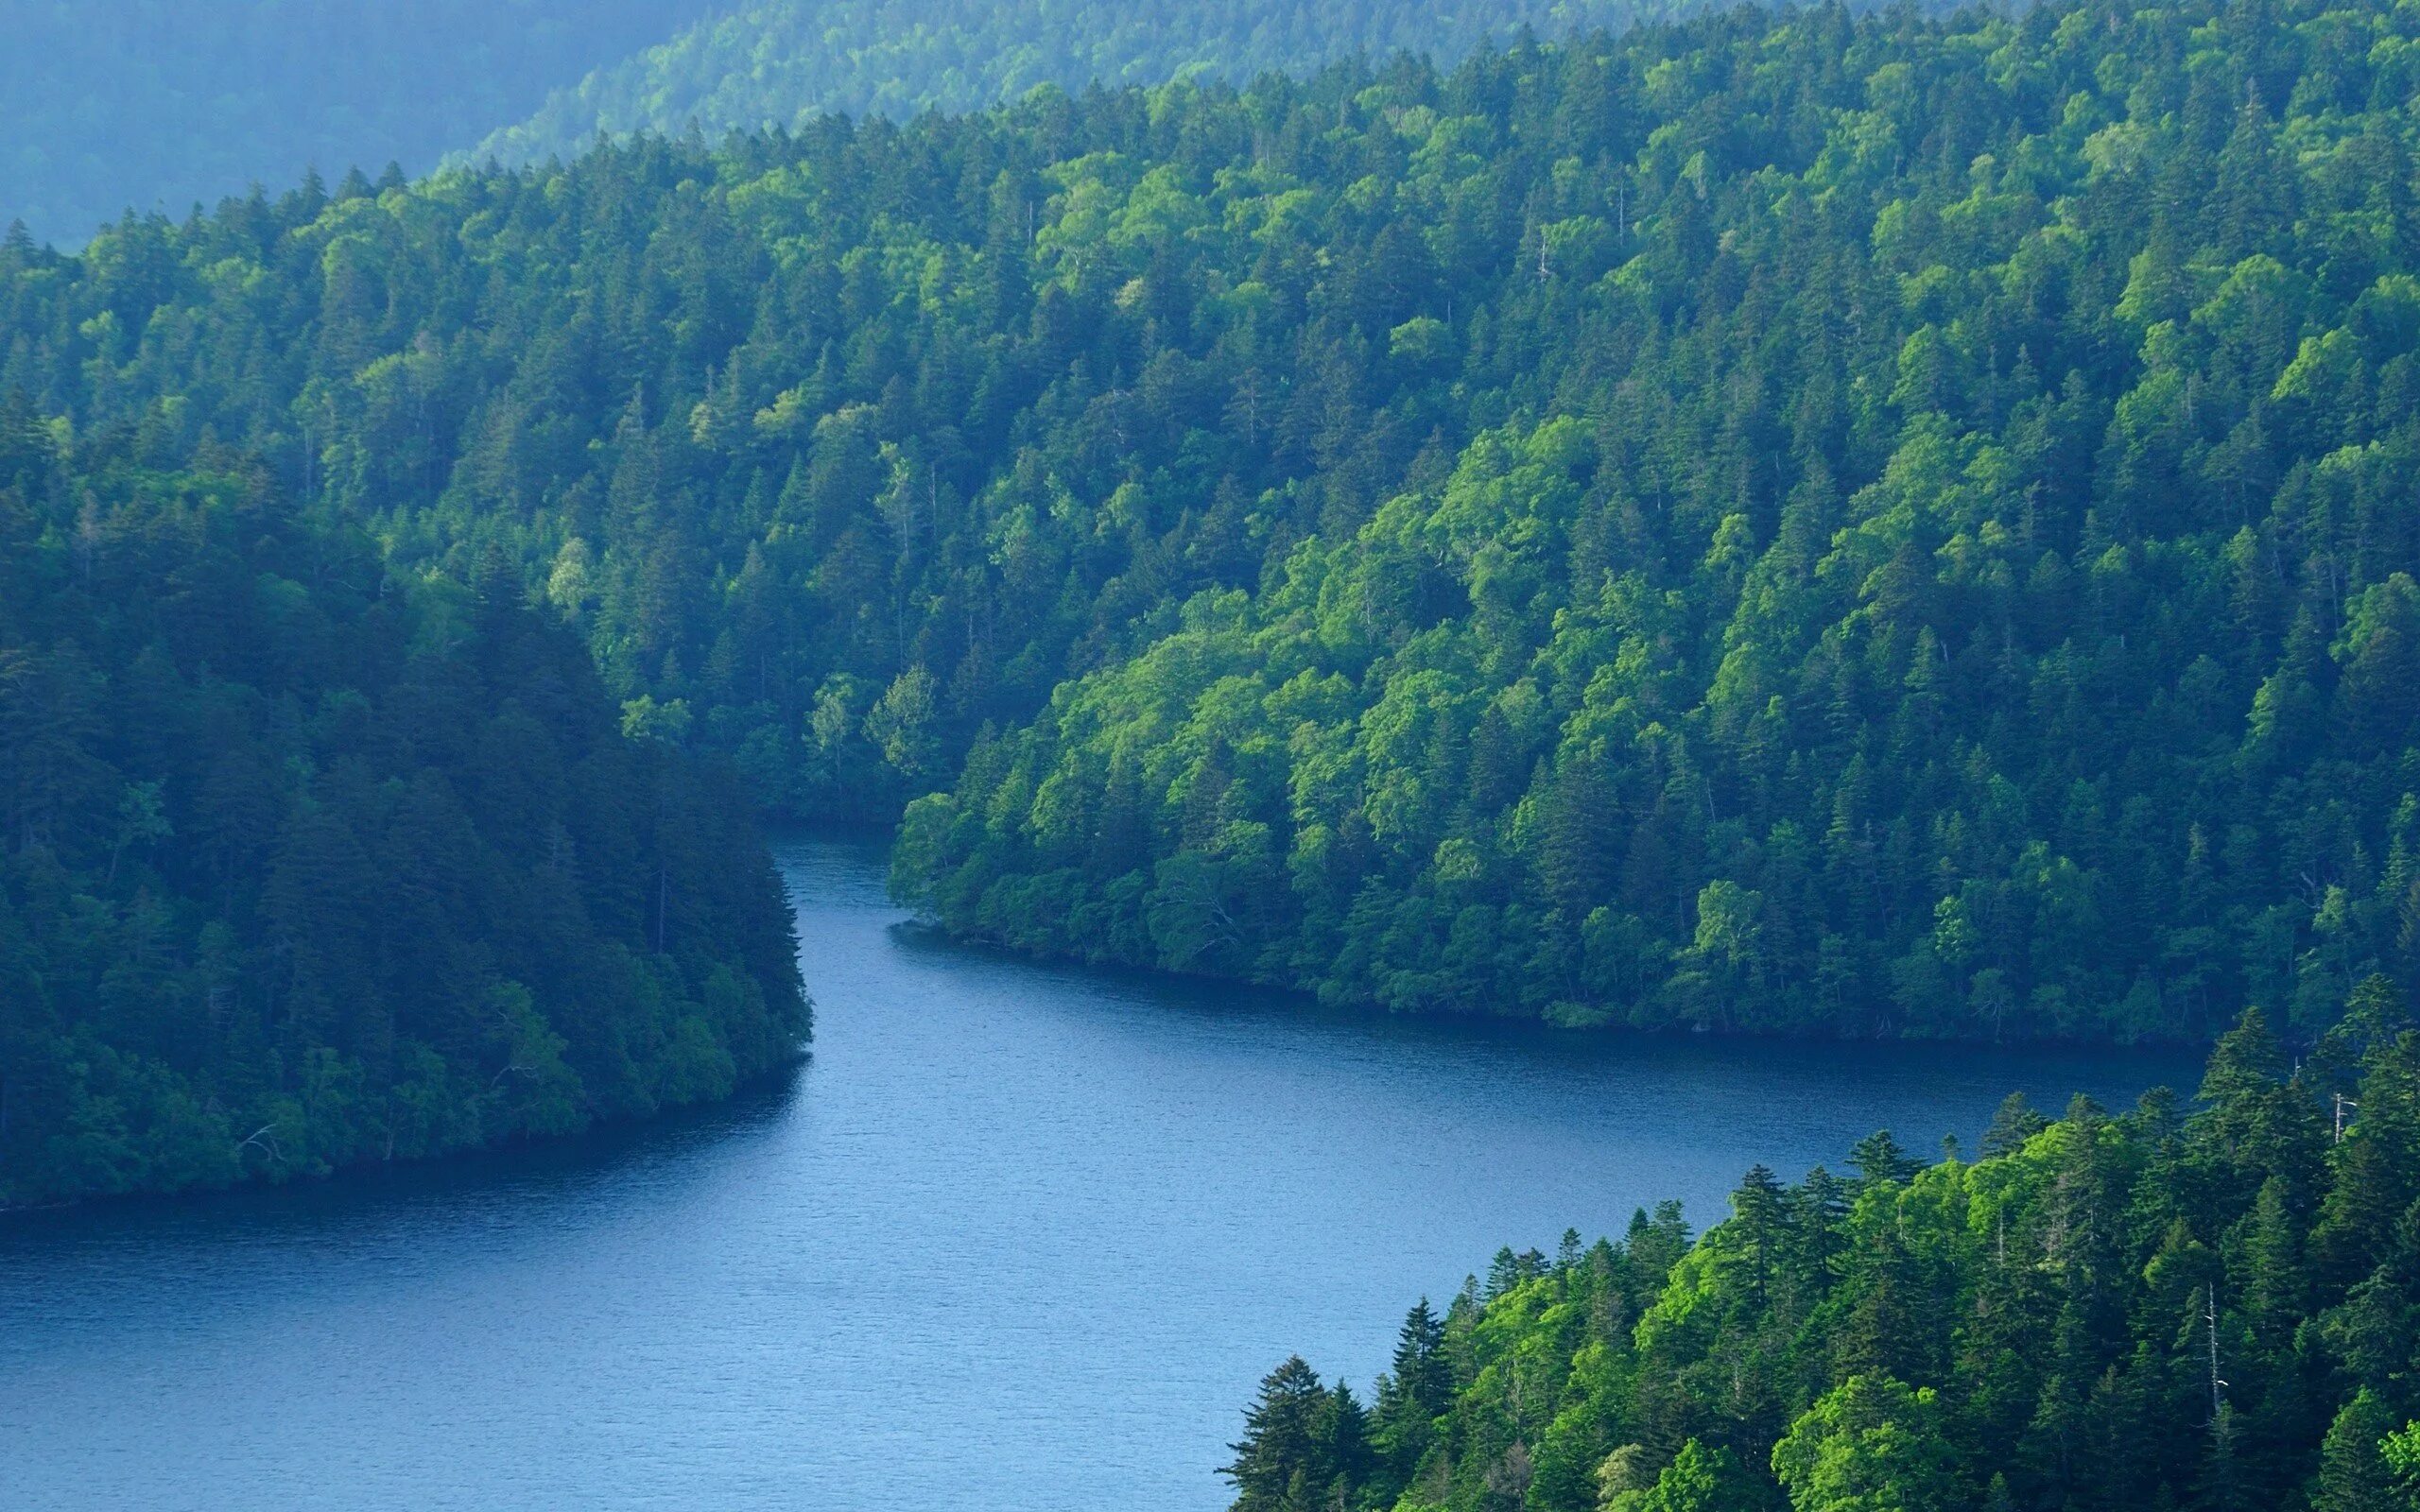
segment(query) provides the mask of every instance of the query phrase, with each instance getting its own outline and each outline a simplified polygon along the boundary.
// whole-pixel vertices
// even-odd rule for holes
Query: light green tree
[[[1934,1391],[1912,1389],[1890,1376],[1858,1375],[1827,1393],[1795,1422],[1772,1452],[1772,1467],[1797,1512],[1950,1512],[1963,1505]]]

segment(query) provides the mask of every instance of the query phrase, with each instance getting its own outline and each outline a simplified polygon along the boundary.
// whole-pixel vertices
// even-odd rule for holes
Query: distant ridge
[[[680,134],[694,123],[709,136],[800,124],[823,113],[904,117],[930,108],[957,113],[1015,100],[1039,86],[1156,84],[1192,69],[1231,79],[1273,70],[1298,74],[1360,53],[1422,52],[1449,64],[1485,42],[1509,42],[1526,26],[1542,38],[1676,15],[1698,8],[1685,0],[1170,0],[1161,9],[1085,0],[1021,0],[970,9],[948,0],[762,0],[694,25],[675,38],[554,93],[527,121],[498,130],[454,162],[529,163],[576,154],[603,132]]]

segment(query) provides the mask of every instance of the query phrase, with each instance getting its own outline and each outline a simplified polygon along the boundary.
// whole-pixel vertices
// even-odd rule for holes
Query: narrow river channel
[[[2079,1089],[2118,1107],[2158,1081],[2191,1090],[2197,1063],[2179,1056],[1593,1038],[1324,1012],[1263,993],[1035,966],[929,939],[883,901],[878,853],[808,843],[784,849],[819,1025],[814,1061],[788,1086],[666,1126],[307,1188],[0,1218],[0,1504],[12,1508],[812,1508],[841,1512],[1210,1512],[1226,1504],[1217,1469],[1260,1374],[1291,1351],[1365,1389],[1416,1297],[1446,1297],[1502,1244],[1551,1249],[1564,1228],[1617,1232],[1635,1206],[1676,1196],[1698,1225],[1719,1218],[1735,1177],[1757,1160],[1793,1178],[1880,1125],[1926,1155],[1949,1132],[1973,1144],[2001,1096],[2020,1087],[2053,1112]]]

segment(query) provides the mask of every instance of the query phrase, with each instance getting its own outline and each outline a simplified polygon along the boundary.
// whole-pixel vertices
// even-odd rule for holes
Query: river
[[[813,1508],[842,1512],[1213,1512],[1227,1501],[1216,1471],[1260,1375],[1291,1351],[1365,1390],[1416,1297],[1443,1300],[1503,1243],[1551,1250],[1564,1228],[1617,1232],[1635,1206],[1678,1196],[1698,1225],[1719,1218],[1735,1177],[1759,1160],[1792,1177],[1886,1125],[1920,1154],[1952,1132],[1973,1144],[2002,1095],[2021,1087],[2052,1111],[2079,1089],[2118,1107],[2156,1081],[2191,1087],[2196,1065],[2176,1056],[1611,1038],[1324,1011],[1271,994],[1039,966],[932,940],[883,901],[879,854],[843,845],[784,847],[818,1023],[814,1060],[788,1085],[707,1114],[550,1146],[273,1192],[118,1204],[0,1218],[0,1504],[12,1508]]]

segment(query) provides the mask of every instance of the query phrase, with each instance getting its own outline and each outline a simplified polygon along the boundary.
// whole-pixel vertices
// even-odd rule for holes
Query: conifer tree
[[[2383,1446],[2396,1425],[2377,1395],[2364,1388],[2343,1406],[2329,1428],[2323,1444],[2317,1479],[2310,1495],[2311,1512],[2400,1512],[2411,1503],[2395,1484],[2395,1477],[2384,1454]]]
[[[1237,1512],[1316,1512],[1339,1493],[1348,1495],[1362,1467],[1361,1410],[1342,1385],[1330,1391],[1302,1359],[1293,1356],[1264,1378],[1257,1400],[1247,1412],[1244,1438],[1230,1447],[1236,1457],[1221,1472],[1236,1485]]]

